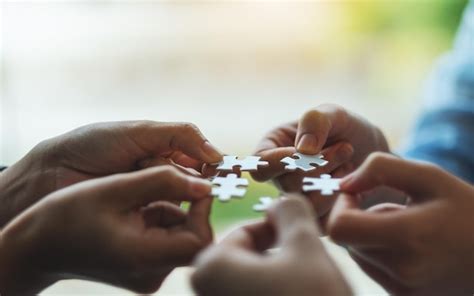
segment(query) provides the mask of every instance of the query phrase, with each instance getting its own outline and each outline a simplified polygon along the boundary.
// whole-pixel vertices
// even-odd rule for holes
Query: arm
[[[465,13],[463,22],[452,51],[440,60],[428,81],[424,105],[424,112],[419,119],[403,152],[404,157],[432,162],[437,164],[466,181],[474,182],[474,155],[472,151],[474,144],[474,93],[474,4],[472,0]]]

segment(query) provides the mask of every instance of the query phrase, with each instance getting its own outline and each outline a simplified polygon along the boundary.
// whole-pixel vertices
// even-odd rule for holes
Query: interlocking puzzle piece
[[[319,190],[321,191],[321,195],[333,195],[335,190],[336,191],[340,190],[340,188],[339,183],[341,179],[336,179],[338,178],[332,179],[329,174],[322,174],[319,178],[305,177],[303,180],[303,184],[307,184],[303,186],[303,191],[305,192]]]
[[[260,197],[259,199],[259,203],[253,205],[253,210],[257,212],[260,212],[267,211],[273,203],[275,201],[270,197]]]
[[[254,156],[248,156],[240,160],[237,156],[224,156],[223,161],[219,163],[218,170],[227,171],[232,171],[234,167],[239,167],[241,171],[253,171],[257,170],[259,166],[268,166],[268,161],[260,161],[260,157]]]
[[[316,169],[317,166],[324,166],[329,162],[323,159],[323,154],[311,155],[307,155],[299,153],[294,153],[293,156],[297,159],[290,157],[286,157],[281,160],[282,163],[286,163],[285,169],[293,171],[297,169],[300,169],[306,172]]]
[[[220,201],[225,202],[230,200],[232,196],[240,197],[244,196],[246,192],[246,188],[240,188],[240,186],[248,186],[248,180],[243,178],[238,178],[236,174],[230,174],[225,177],[216,177],[211,180],[214,185],[218,185],[218,187],[212,187],[212,195],[217,196]]]

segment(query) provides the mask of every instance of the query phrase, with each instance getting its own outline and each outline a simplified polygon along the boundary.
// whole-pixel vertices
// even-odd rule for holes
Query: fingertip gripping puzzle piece
[[[322,174],[319,178],[305,177],[303,180],[303,190],[304,192],[320,190],[322,195],[333,195],[335,190],[336,191],[340,190],[339,183],[341,179],[332,179],[329,174]]]
[[[237,156],[224,156],[217,169],[223,171],[232,171],[235,167],[239,167],[241,171],[257,171],[259,166],[267,166],[269,165],[267,161],[261,161],[259,156],[248,156],[240,160]]]
[[[294,153],[292,157],[286,157],[281,160],[281,162],[287,164],[284,169],[292,171],[299,169],[305,171],[305,172],[310,171],[315,169],[319,166],[324,166],[329,162],[325,160],[322,154],[311,155],[307,155],[299,153]]]
[[[238,178],[236,174],[230,174],[225,177],[216,177],[212,179],[211,183],[217,186],[212,188],[212,195],[217,197],[220,201],[225,202],[230,200],[232,196],[239,197],[243,197],[246,192],[246,188],[241,188],[248,186],[249,183],[247,179],[242,178]]]

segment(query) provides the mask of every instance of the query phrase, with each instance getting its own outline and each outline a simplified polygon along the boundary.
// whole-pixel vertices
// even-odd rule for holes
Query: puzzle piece
[[[230,174],[225,177],[216,177],[211,180],[214,185],[220,185],[217,187],[212,187],[212,195],[217,196],[220,201],[225,202],[230,200],[232,196],[240,197],[244,196],[246,192],[246,188],[240,188],[240,186],[248,186],[248,180],[243,178],[238,178],[236,174]]]
[[[260,212],[267,211],[273,203],[275,201],[270,197],[260,197],[259,199],[259,203],[253,205],[253,210],[257,212]]]
[[[339,183],[341,179],[332,179],[330,175],[328,174],[323,174],[319,177],[321,178],[317,178],[305,177],[303,180],[303,184],[307,184],[303,186],[303,191],[307,192],[308,191],[312,191],[319,190],[321,191],[321,195],[333,195],[334,191],[338,191],[340,189],[339,184]]]
[[[234,167],[239,167],[241,171],[254,171],[258,169],[258,166],[268,166],[268,162],[264,161],[260,161],[260,157],[254,156],[248,156],[243,159],[240,159],[236,156],[224,156],[223,161],[219,163],[218,170],[227,171],[232,171]]]
[[[299,169],[305,171],[305,172],[313,170],[318,166],[324,166],[329,162],[323,159],[323,154],[311,155],[307,155],[299,153],[294,153],[293,156],[297,159],[290,157],[286,157],[281,160],[282,163],[286,163],[285,169],[292,171]]]

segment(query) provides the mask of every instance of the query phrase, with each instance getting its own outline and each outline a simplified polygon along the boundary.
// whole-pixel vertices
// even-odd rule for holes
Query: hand
[[[318,176],[325,173],[331,174],[335,178],[343,177],[358,167],[372,151],[389,151],[388,145],[381,131],[364,119],[338,106],[332,105],[322,105],[305,113],[298,122],[292,122],[281,126],[271,131],[265,136],[257,147],[255,154],[260,156],[271,165],[252,174],[253,178],[259,181],[264,181],[272,179],[281,190],[286,193],[301,192],[301,184],[304,176]],[[306,154],[316,154],[321,152],[329,162],[327,166],[319,168],[307,174],[299,172],[289,173],[284,170],[284,165],[279,161],[286,156],[290,156],[296,151]],[[317,192],[307,194],[320,217],[327,216],[333,204],[335,199],[322,196]]]
[[[113,174],[133,171],[145,167],[162,164],[172,164],[184,170],[183,167],[197,169],[204,163],[210,163],[217,162],[222,158],[220,154],[206,139],[194,125],[186,123],[160,123],[148,121],[138,121],[136,122],[124,122],[102,123],[89,125],[52,139],[44,141],[36,147],[25,157],[0,175],[0,226],[4,225],[22,211],[44,196],[54,191],[79,182]]]
[[[365,272],[389,291],[396,294],[441,295],[458,295],[474,293],[474,237],[472,229],[474,222],[474,187],[430,164],[405,161],[386,154],[374,154],[357,170],[345,178],[341,184],[341,189],[354,194],[368,190],[382,184],[400,190],[409,195],[410,201],[407,206],[388,204],[375,206],[365,211],[359,209],[360,200],[356,195],[341,194],[333,210],[328,224],[329,234],[335,242],[348,246],[351,255]]]
[[[108,283],[142,293],[156,292],[164,279],[175,267],[188,264],[198,252],[212,240],[212,233],[208,220],[212,198],[208,197],[212,186],[208,181],[186,175],[169,166],[162,166],[125,174],[120,174],[83,182],[55,192],[40,201],[10,222],[3,231],[0,243],[0,294],[36,294],[49,285],[61,279],[79,278]],[[192,202],[188,214],[169,201],[181,201],[188,200]]]
[[[194,288],[199,295],[349,295],[351,290],[326,252],[318,236],[318,230],[314,220],[313,214],[307,202],[301,199],[286,199],[277,204],[271,211],[269,220],[243,227],[234,232],[218,245],[209,248],[196,259],[196,271],[192,276],[192,283]],[[275,235],[281,248],[278,252],[264,253],[275,241]]]

